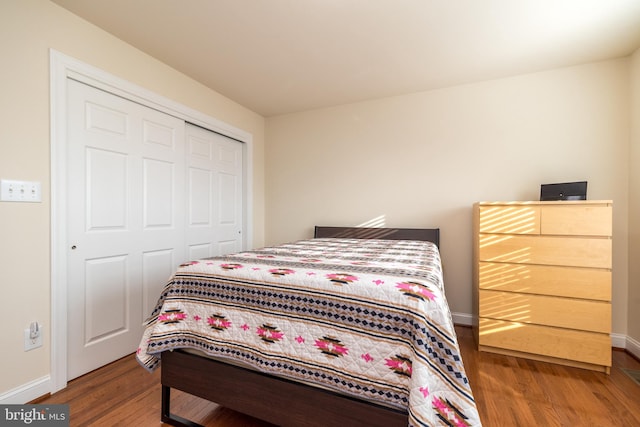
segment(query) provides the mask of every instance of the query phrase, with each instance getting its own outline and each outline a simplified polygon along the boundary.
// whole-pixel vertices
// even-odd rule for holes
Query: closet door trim
[[[185,121],[221,134],[243,143],[243,171],[244,208],[243,227],[244,233],[243,244],[245,248],[251,245],[253,237],[253,187],[253,138],[250,133],[234,127],[222,121],[169,99],[55,50],[50,49],[50,103],[51,207],[51,360],[50,392],[53,393],[66,387],[67,383],[67,299],[66,274],[67,269],[66,214],[65,183],[67,126],[67,81],[72,79],[95,87],[181,119]]]

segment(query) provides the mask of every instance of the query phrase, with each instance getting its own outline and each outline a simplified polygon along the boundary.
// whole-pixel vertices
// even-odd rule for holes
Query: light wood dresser
[[[558,202],[483,202],[474,204],[474,326],[479,350],[517,356],[595,370],[609,373],[611,365],[611,337],[612,201],[562,201]]]

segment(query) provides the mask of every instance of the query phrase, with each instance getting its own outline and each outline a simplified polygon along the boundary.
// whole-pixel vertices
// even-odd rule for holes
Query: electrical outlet
[[[0,180],[0,201],[19,202],[42,202],[41,189],[41,183],[34,181],[27,181],[5,180]]]
[[[43,344],[43,338],[42,325],[38,324],[37,322],[33,322],[29,328],[24,330],[24,351],[28,351],[37,348],[41,347]]]

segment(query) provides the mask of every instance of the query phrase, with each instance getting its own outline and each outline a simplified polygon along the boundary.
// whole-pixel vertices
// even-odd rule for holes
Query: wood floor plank
[[[516,426],[521,427],[536,426],[555,427],[640,425],[640,387],[621,368],[640,370],[640,362],[623,351],[612,351],[613,366],[610,375],[576,368],[476,351],[472,329],[465,327],[456,327],[464,363],[484,427]],[[166,425],[160,422],[160,372],[149,373],[139,366],[131,355],[70,382],[67,388],[38,403],[68,403],[70,407],[70,423],[71,427],[152,426]],[[271,424],[258,420],[179,391],[172,391],[172,412],[208,427],[273,427]]]

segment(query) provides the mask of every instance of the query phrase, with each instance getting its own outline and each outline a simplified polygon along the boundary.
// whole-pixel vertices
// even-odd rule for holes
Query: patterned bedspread
[[[215,357],[232,359],[257,370],[332,389],[360,398],[407,410],[409,426],[449,425],[454,426],[481,425],[461,357],[449,309],[444,293],[439,252],[433,243],[413,241],[341,239],[310,239],[289,244],[185,263],[180,267],[165,288],[147,324],[137,355],[139,363],[151,371],[159,365],[161,352],[178,348],[196,349]]]

